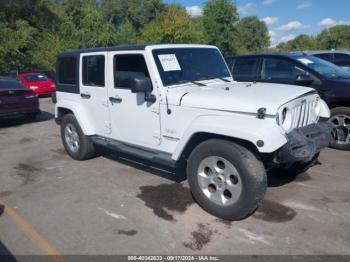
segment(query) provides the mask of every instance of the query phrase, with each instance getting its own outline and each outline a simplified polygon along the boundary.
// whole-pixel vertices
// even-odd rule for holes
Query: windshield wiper
[[[207,80],[218,79],[219,79],[225,82],[231,82],[231,81],[225,78],[221,77],[211,77],[209,78],[200,78],[199,81]]]
[[[225,78],[218,78],[221,80],[225,82],[231,82],[231,81]]]
[[[181,80],[177,82],[173,85],[187,83],[190,83],[195,84],[199,86],[207,86],[205,84],[197,82],[198,81],[183,80]]]

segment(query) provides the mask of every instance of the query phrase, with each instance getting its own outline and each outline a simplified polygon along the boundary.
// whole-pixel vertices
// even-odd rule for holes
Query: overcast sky
[[[236,0],[240,17],[250,16],[253,15],[266,22],[269,29],[272,45],[273,47],[280,42],[292,39],[300,34],[308,34],[315,35],[325,28],[339,24],[350,24],[350,0]],[[168,3],[178,3],[185,7],[188,13],[193,16],[201,15],[203,4],[206,2],[202,0],[164,0]]]

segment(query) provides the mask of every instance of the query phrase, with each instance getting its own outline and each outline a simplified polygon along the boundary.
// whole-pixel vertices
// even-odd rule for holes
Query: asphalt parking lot
[[[343,255],[350,254],[350,153],[328,149],[322,152],[319,165],[295,178],[286,178],[281,174],[269,177],[269,187],[263,204],[256,213],[243,221],[229,222],[220,220],[206,213],[192,201],[186,181],[178,182],[179,178],[170,172],[150,167],[125,156],[114,156],[106,152],[101,157],[83,162],[78,162],[69,158],[62,146],[58,128],[53,119],[53,103],[47,98],[41,100],[42,113],[36,121],[32,122],[17,120],[0,122],[0,201],[5,205],[0,208],[0,253],[17,254],[107,254],[288,254],[339,254]]]

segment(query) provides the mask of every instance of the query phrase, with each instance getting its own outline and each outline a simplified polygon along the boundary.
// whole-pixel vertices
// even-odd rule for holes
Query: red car
[[[43,74],[39,73],[20,73],[18,76],[21,83],[28,88],[29,88],[34,91],[37,95],[41,96],[50,95],[57,90],[56,89],[54,82]]]

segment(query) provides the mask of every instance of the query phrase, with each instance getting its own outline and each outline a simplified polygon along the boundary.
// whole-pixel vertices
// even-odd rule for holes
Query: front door
[[[150,71],[145,58],[144,52],[140,51],[126,52],[108,52],[109,75],[108,92],[110,115],[110,119],[112,130],[111,137],[116,140],[148,147],[156,146],[160,144],[160,126],[159,103],[158,97],[156,102],[152,103],[145,101],[145,93],[132,93],[130,87],[125,84],[129,82],[126,79],[142,75],[150,78]],[[152,92],[156,95],[154,87]]]
[[[107,97],[106,72],[107,64],[107,52],[100,52],[98,53],[87,53],[81,54],[80,61],[80,79],[80,96],[81,102],[84,106],[84,110],[86,110],[87,114],[92,122],[97,134],[102,135],[110,133],[109,116]]]

